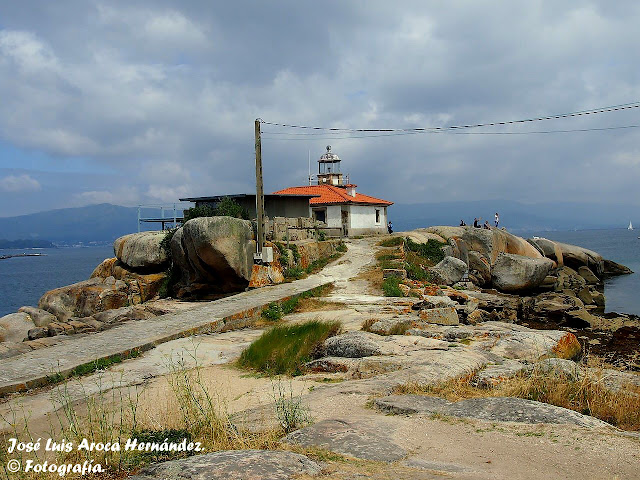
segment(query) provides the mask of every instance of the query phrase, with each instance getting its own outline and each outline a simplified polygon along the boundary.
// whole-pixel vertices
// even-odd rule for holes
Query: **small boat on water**
[[[632,222],[630,221],[629,223],[628,230],[633,230]]]

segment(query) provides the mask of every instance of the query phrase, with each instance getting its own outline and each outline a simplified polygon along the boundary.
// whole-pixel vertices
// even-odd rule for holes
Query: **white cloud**
[[[41,190],[41,184],[30,176],[26,174],[16,176],[10,175],[0,179],[0,190],[6,192],[33,192]]]

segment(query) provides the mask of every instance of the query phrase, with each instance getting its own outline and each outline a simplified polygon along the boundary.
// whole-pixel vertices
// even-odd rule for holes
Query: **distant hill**
[[[33,239],[24,239],[12,240],[0,239],[0,249],[15,249],[24,248],[28,249],[33,248],[55,248],[55,245],[51,242],[47,240]]]
[[[483,223],[486,219],[493,225],[494,213],[499,212],[501,225],[512,231],[527,231],[536,232],[550,230],[575,230],[606,228],[624,228],[631,221],[640,227],[640,207],[629,205],[610,205],[566,202],[527,204],[502,200],[490,201],[452,202],[413,204],[396,204],[389,209],[389,219],[394,223],[394,230],[400,231],[435,225],[459,225],[461,218],[470,226],[473,222],[474,217],[481,217]]]
[[[137,231],[137,207],[125,207],[108,204],[99,204],[82,207],[52,210],[26,215],[11,217],[0,218],[1,226],[0,231],[3,238],[8,240],[31,239],[46,239],[55,243],[70,243],[111,242],[116,238],[125,234]]]

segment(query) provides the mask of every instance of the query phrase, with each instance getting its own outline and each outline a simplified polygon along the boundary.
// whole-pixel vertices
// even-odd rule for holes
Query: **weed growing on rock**
[[[391,237],[380,242],[378,245],[384,247],[392,247],[402,245],[404,241],[402,237]]]
[[[391,276],[387,278],[383,281],[382,287],[384,295],[388,297],[404,297],[403,293],[399,286],[400,284],[400,278]]]
[[[442,247],[446,244],[430,238],[426,243],[419,243],[415,242],[410,238],[406,238],[405,243],[405,248],[409,251],[414,252],[423,257],[429,260],[435,264],[441,261],[445,257]]]
[[[272,382],[272,388],[275,410],[276,415],[280,425],[285,433],[289,433],[312,423],[311,414],[309,408],[302,404],[302,395],[294,395],[293,388],[290,381],[288,387],[284,386],[282,381],[279,377],[278,381]]]
[[[342,325],[338,322],[329,322],[311,321],[305,323],[294,325],[275,326],[264,333],[246,349],[242,353],[238,362],[241,367],[254,369],[269,375],[287,374],[292,375],[299,375],[305,372],[305,364],[312,359],[318,347],[329,337],[338,334]]]

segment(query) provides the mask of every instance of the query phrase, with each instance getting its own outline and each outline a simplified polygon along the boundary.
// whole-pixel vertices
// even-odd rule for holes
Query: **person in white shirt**
[[[499,224],[499,215],[496,211],[495,216],[495,227],[498,228]]]

